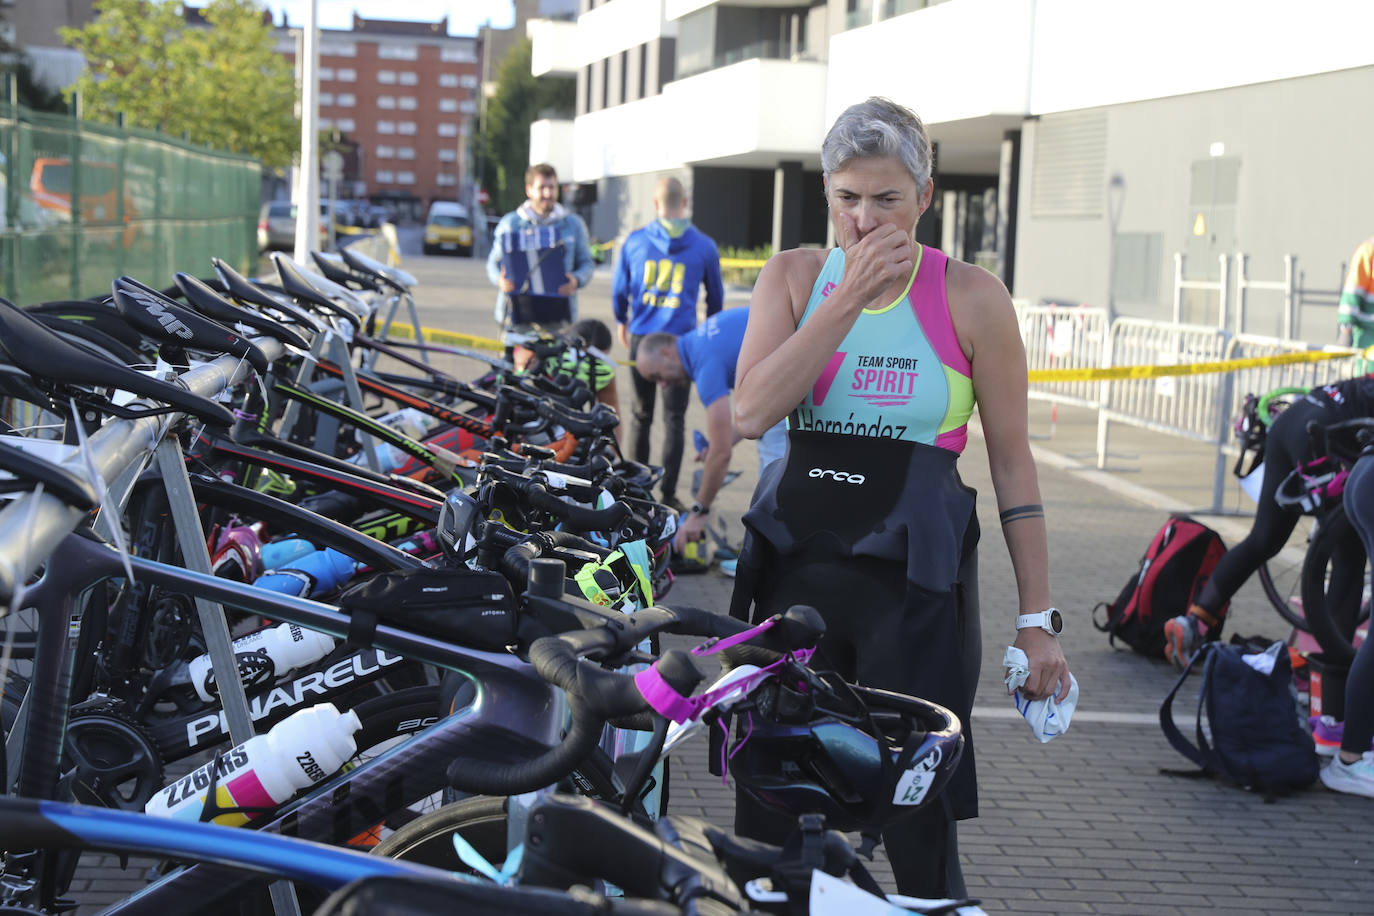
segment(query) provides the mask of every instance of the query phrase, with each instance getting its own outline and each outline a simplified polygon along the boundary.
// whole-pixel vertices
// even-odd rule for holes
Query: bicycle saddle
[[[419,283],[416,277],[398,268],[393,268],[346,246],[339,252],[341,259],[356,271],[367,274],[392,287],[398,292],[407,293]]]
[[[230,427],[234,421],[232,414],[224,407],[176,385],[156,379],[108,360],[61,338],[8,300],[0,299],[0,345],[12,363],[29,374],[36,381],[48,381],[66,385],[121,389],[194,415],[213,426]],[[103,412],[126,418],[135,418],[168,412],[169,408],[132,409],[72,392],[73,399],[95,407]]]
[[[312,251],[311,256],[320,273],[333,282],[347,288],[350,283],[365,289],[380,292],[383,284],[370,275],[358,273],[348,269],[340,256],[335,254]]]
[[[359,310],[365,311],[366,307],[349,291],[321,277],[314,275],[280,252],[274,252],[272,256],[283,291],[297,301],[312,305],[343,318],[351,324],[355,330],[361,328],[361,318],[351,305],[357,302]],[[336,299],[350,304],[346,306]]]
[[[41,483],[51,492],[72,507],[82,511],[90,511],[99,505],[100,501],[93,485],[85,479],[58,465],[31,454],[0,439],[0,470],[10,472],[17,480],[9,483],[18,483],[26,490],[36,483]]]
[[[294,304],[286,296],[273,294],[243,276],[219,258],[212,258],[212,265],[218,277],[225,287],[227,295],[242,305],[275,310],[286,317],[291,322],[306,328],[315,333],[323,332],[326,328],[320,320]]]
[[[258,330],[285,343],[303,350],[310,350],[310,343],[296,332],[261,313],[236,305],[223,297],[202,281],[187,274],[179,272],[174,277],[177,286],[193,308],[212,320],[231,324],[239,323]]]
[[[252,342],[223,326],[181,305],[127,276],[121,276],[112,285],[115,307],[130,323],[153,338],[178,346],[220,354],[225,353],[245,359],[260,374],[266,374],[269,362],[264,352]]]

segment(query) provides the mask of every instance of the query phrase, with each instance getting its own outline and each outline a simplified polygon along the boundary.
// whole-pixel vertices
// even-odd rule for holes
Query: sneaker
[[[1343,723],[1328,715],[1309,717],[1315,749],[1317,754],[1324,757],[1335,757],[1339,751],[1343,736]],[[1373,744],[1370,751],[1374,751]]]
[[[1179,669],[1183,669],[1199,647],[1206,633],[1206,625],[1194,615],[1184,614],[1170,619],[1164,623],[1165,646],[1164,650],[1166,659]]]
[[[1309,717],[1314,743],[1317,754],[1324,757],[1337,757],[1343,735],[1343,723],[1338,722],[1328,715]]]
[[[728,577],[734,578],[736,574],[736,570],[738,558],[730,558],[728,559],[722,559],[718,561],[718,567],[722,573]]]
[[[1374,798],[1374,753],[1366,753],[1356,761],[1348,764],[1341,761],[1338,755],[1320,771],[1320,779],[1330,790]]]

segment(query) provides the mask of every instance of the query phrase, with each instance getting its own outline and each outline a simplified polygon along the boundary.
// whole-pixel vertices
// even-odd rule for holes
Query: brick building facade
[[[476,37],[448,35],[448,17],[436,23],[364,19],[355,14],[351,30],[320,29],[319,128],[323,133],[334,129],[357,150],[347,157],[340,196],[365,198],[393,209],[399,218],[419,218],[432,200],[459,200],[471,177],[467,136],[475,128],[479,94],[479,43]],[[294,63],[299,32],[282,24],[276,28],[278,52]]]

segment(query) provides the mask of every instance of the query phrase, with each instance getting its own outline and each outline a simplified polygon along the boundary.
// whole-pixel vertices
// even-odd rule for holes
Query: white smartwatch
[[[1062,616],[1060,610],[1052,607],[1038,613],[1019,615],[1016,619],[1015,629],[1019,630],[1031,627],[1038,627],[1057,638],[1063,631]]]

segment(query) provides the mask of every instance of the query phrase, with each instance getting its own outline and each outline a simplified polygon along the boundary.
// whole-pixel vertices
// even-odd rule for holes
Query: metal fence
[[[262,168],[256,159],[202,147],[158,133],[34,112],[0,101],[0,289],[13,302],[24,304],[108,293],[111,280],[124,273],[158,288],[168,286],[177,270],[203,275],[214,255],[248,272],[258,258],[255,232]]]
[[[1108,323],[1104,310],[1079,307],[1034,307],[1018,302],[1017,313],[1030,370],[1108,368],[1127,366],[1193,365],[1234,359],[1259,358],[1320,349],[1338,356],[1318,362],[1253,367],[1232,371],[1106,381],[1060,381],[1031,383],[1029,395],[1032,399],[1086,407],[1097,412],[1097,467],[1106,468],[1111,423],[1122,423],[1169,435],[1214,444],[1216,452],[1213,509],[1221,509],[1229,458],[1239,453],[1230,429],[1247,393],[1260,394],[1279,387],[1308,388],[1363,372],[1360,352],[1338,347],[1315,348],[1301,341],[1236,334],[1221,328],[1122,317]]]

